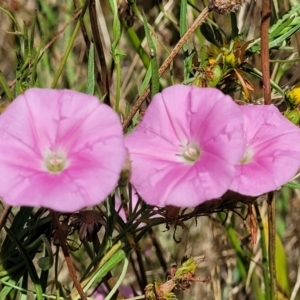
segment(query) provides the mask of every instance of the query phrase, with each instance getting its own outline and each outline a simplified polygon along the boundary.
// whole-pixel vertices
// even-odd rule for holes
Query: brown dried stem
[[[263,77],[264,95],[264,103],[268,105],[271,104],[271,97],[270,74],[269,51],[269,42],[268,33],[270,25],[271,9],[271,0],[264,0],[262,4],[261,36],[261,48],[262,70]],[[270,283],[270,293],[271,291],[270,299],[272,300],[277,298],[276,285],[276,275],[275,252],[275,211],[274,192],[270,192],[267,197],[268,213],[268,221],[269,225],[268,230],[269,241],[268,245],[269,261]]]
[[[87,298],[77,278],[76,272],[71,259],[68,249],[66,245],[66,241],[64,239],[59,220],[56,212],[51,210],[51,213],[52,217],[56,230],[57,237],[59,241],[61,247],[69,270],[69,273],[71,277],[75,287],[77,290],[81,298],[81,300],[87,300]]]
[[[164,62],[159,69],[158,74],[159,72],[159,77],[161,77],[163,73],[164,73],[176,56],[183,46],[188,40],[195,31],[206,18],[208,15],[210,11],[208,7],[206,7],[199,15],[183,36],[181,38],[176,45]],[[126,129],[129,124],[134,116],[141,106],[149,94],[150,92],[150,87],[148,86],[133,105],[129,113],[126,117],[123,122],[123,129]]]
[[[7,205],[3,205],[4,207],[4,209],[1,214],[0,223],[0,233],[2,229],[5,224],[9,214],[11,211],[12,207]]]
[[[264,100],[265,104],[271,104],[271,95],[270,74],[269,51],[269,42],[268,33],[270,24],[271,8],[271,4],[270,0],[264,0],[263,2],[262,9],[261,32],[261,58],[262,70],[263,78],[264,96]]]

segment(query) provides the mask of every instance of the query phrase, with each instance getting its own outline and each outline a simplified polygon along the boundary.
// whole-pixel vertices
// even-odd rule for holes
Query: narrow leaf
[[[143,20],[146,37],[150,50],[151,64],[152,75],[151,80],[151,95],[152,97],[157,93],[159,92],[159,82],[158,63],[156,53],[156,47],[152,39],[150,31],[146,17],[144,13],[143,14]]]
[[[6,231],[6,232],[9,237],[17,247],[20,253],[24,260],[29,273],[31,279],[34,285],[35,290],[36,292],[36,296],[38,300],[44,300],[42,290],[37,273],[31,258],[28,253],[25,247],[23,247],[22,243],[19,242],[18,238],[14,235],[12,231],[6,227],[4,227]]]
[[[95,85],[95,71],[94,67],[95,63],[94,56],[94,45],[92,42],[90,45],[88,61],[88,73],[86,89],[86,93],[89,94],[94,95]]]

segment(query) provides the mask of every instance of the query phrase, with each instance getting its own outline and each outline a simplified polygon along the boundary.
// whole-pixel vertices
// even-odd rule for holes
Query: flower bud
[[[285,117],[289,120],[294,124],[298,124],[300,120],[300,111],[298,110],[290,110],[292,111],[288,111],[285,113]]]
[[[130,166],[130,162],[128,154],[124,166],[121,172],[120,178],[119,181],[119,186],[122,187],[126,186],[129,181],[131,173]]]
[[[293,104],[296,105],[300,104],[300,82],[296,84],[293,89],[292,89],[286,93],[286,96],[289,101]]]
[[[223,75],[222,69],[221,69],[220,65],[216,64],[212,69],[210,74],[210,78],[207,85],[210,87],[215,87],[220,81]]]
[[[236,58],[234,53],[229,53],[229,54],[225,56],[225,64],[229,66],[234,68],[236,65]]]

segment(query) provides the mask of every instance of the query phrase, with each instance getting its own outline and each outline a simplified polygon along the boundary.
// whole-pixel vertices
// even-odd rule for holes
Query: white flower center
[[[253,151],[249,148],[247,147],[244,153],[243,157],[240,162],[239,164],[246,164],[250,162],[251,162],[253,154]]]
[[[191,163],[196,162],[200,155],[200,151],[199,146],[194,143],[190,143],[183,147],[182,155],[186,162]]]
[[[66,160],[65,156],[61,153],[51,152],[47,157],[45,162],[46,164],[46,168],[51,172],[56,173],[60,172],[65,168],[66,164]]]

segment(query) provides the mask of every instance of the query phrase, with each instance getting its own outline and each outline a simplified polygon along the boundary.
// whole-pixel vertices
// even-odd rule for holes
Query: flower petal
[[[244,195],[257,196],[276,189],[290,180],[296,173],[300,166],[300,129],[282,116],[276,107],[272,105],[258,105],[256,106],[244,106],[240,107],[245,119],[245,139],[247,146],[251,151],[251,157],[248,163],[241,164],[236,167],[236,175],[230,189]]]
[[[243,123],[238,106],[228,97],[218,90],[211,88],[199,88],[181,85],[175,85],[164,90],[160,93],[155,95],[144,116],[143,120],[131,134],[124,139],[129,152],[132,170],[131,182],[143,199],[149,204],[161,206],[167,205],[184,206],[194,206],[204,201],[222,196],[230,185],[235,173],[235,164],[239,162],[244,152],[245,144],[243,140]],[[200,149],[200,157],[193,163],[186,163],[181,154],[182,146],[191,143],[198,145]]]
[[[87,206],[94,205],[105,199],[115,186],[118,180],[126,155],[121,125],[117,115],[107,106],[101,103],[96,97],[69,90],[30,89],[18,97],[13,102],[0,117],[0,196],[10,205],[41,206],[60,211],[71,212]],[[47,153],[58,150],[64,153],[67,161],[66,167],[59,173],[51,173],[45,166],[45,157]]]

